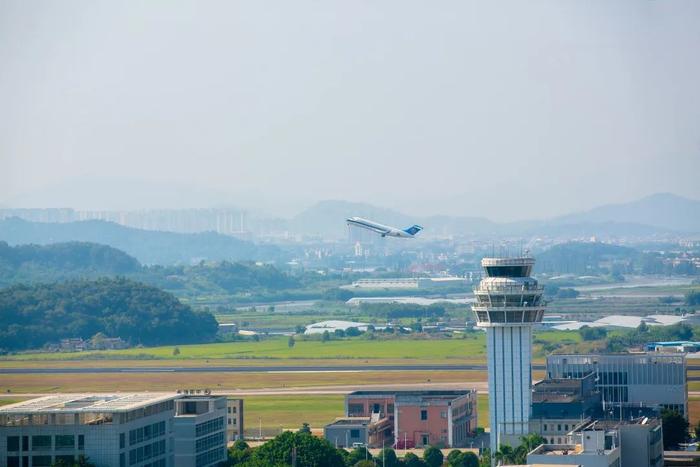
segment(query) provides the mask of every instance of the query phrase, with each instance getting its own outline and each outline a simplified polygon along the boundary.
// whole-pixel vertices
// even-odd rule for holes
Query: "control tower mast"
[[[476,316],[477,326],[486,328],[487,338],[490,425],[490,445],[493,453],[503,444],[520,445],[520,437],[528,433],[532,383],[531,363],[533,326],[542,321],[545,305],[542,298],[543,289],[530,275],[535,262],[532,257],[484,258],[481,263],[487,275],[474,290],[476,301],[472,308]]]

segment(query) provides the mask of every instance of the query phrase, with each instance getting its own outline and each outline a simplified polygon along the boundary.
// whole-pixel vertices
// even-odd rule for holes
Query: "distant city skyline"
[[[61,3],[9,0],[0,4],[0,103],[0,205],[100,209],[238,206],[288,218],[319,200],[337,199],[371,203],[417,215],[488,216],[497,222],[551,217],[667,191],[700,200],[700,142],[696,133],[700,114],[700,65],[695,56],[700,48],[699,1],[541,2],[507,2],[507,8],[487,2],[452,2],[438,9],[419,2],[353,3],[168,2],[168,6],[94,1]]]

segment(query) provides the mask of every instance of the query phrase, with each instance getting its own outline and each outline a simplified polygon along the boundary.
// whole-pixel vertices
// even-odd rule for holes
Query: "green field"
[[[383,358],[420,360],[425,359],[442,358],[446,359],[470,357],[484,358],[485,352],[484,336],[479,334],[470,339],[391,339],[383,340],[354,339],[334,340],[324,343],[318,340],[306,341],[298,339],[294,347],[290,348],[286,337],[279,337],[264,339],[258,342],[251,341],[177,346],[180,351],[179,355],[173,356],[174,346],[142,348],[97,352],[50,353],[37,353],[19,354],[4,358],[8,360],[74,360],[88,358],[116,358],[199,359],[367,359]]]
[[[167,346],[106,351],[59,353],[31,353],[17,354],[4,357],[0,361],[50,361],[96,359],[142,360],[147,359],[185,360],[198,359],[234,359],[291,360],[324,359],[329,360],[362,359],[369,360],[384,359],[422,361],[448,360],[457,361],[484,361],[486,351],[484,334],[474,333],[465,338],[406,338],[367,339],[363,338],[332,340],[324,343],[319,340],[303,340],[298,337],[293,348],[289,348],[287,337],[262,338],[259,342],[247,341],[191,345]],[[577,332],[540,332],[534,337],[552,343],[559,343],[568,341],[579,342],[580,338]],[[176,346],[179,350],[179,355],[173,355]]]
[[[312,428],[320,429],[326,424],[332,422],[335,418],[344,416],[344,395],[302,395],[276,396],[246,396],[244,402],[244,423],[246,436],[258,436],[261,426],[263,435],[273,435],[278,434],[284,429],[298,429],[302,423],[309,423]]]

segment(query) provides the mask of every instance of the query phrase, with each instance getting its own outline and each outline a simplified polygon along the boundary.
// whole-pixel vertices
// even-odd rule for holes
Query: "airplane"
[[[424,229],[418,225],[414,225],[403,230],[394,227],[388,226],[369,220],[358,217],[351,217],[346,220],[348,226],[354,226],[366,229],[378,233],[383,237],[389,236],[403,238],[414,238],[417,233]]]

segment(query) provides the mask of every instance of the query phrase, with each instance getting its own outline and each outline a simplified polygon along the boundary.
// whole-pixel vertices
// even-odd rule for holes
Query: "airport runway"
[[[315,366],[311,365],[299,366],[240,366],[168,367],[116,367],[94,368],[75,367],[55,368],[0,368],[0,374],[74,374],[107,373],[310,373],[333,372],[365,372],[388,371],[487,371],[487,365],[470,364],[472,365],[351,365],[329,366]],[[533,365],[533,370],[545,370],[545,365]],[[700,370],[700,365],[689,365],[687,370]],[[700,376],[690,376],[687,381],[700,381]]]
[[[156,367],[116,367],[94,368],[73,367],[57,368],[0,368],[0,374],[63,374],[86,373],[170,373],[174,372],[189,373],[217,372],[232,373],[266,372],[283,373],[291,372],[302,373],[331,372],[359,372],[382,371],[487,371],[486,365],[356,365],[322,366],[307,365],[301,366],[237,366],[171,367],[160,366]],[[534,370],[544,370],[544,365],[533,365]]]

